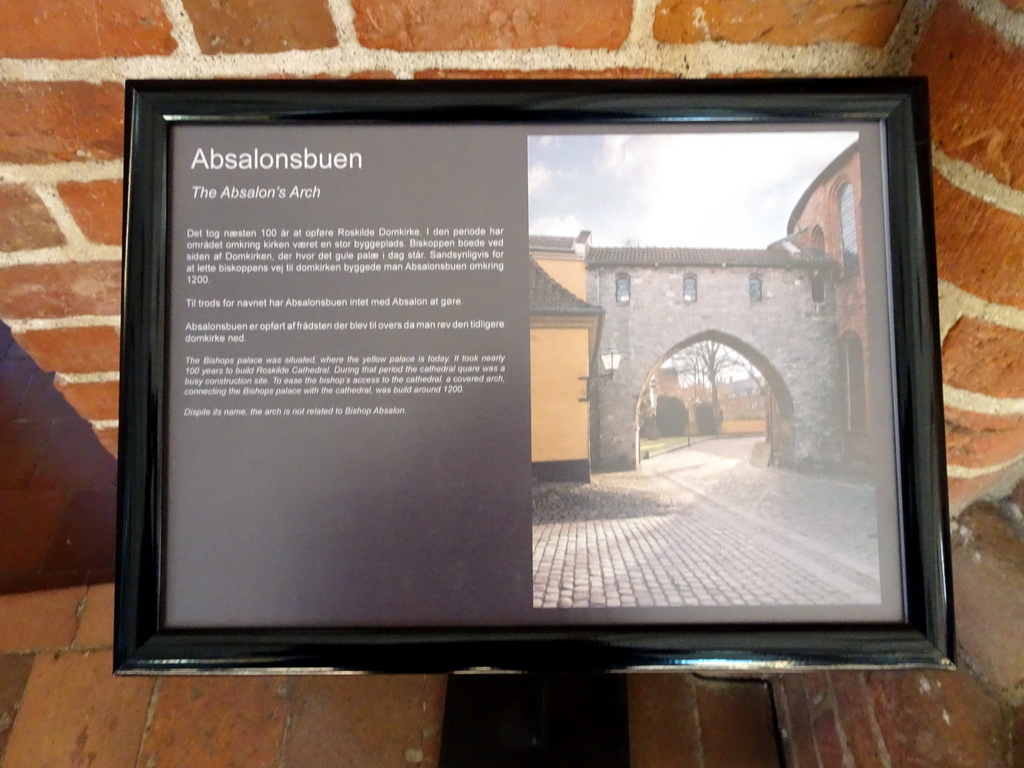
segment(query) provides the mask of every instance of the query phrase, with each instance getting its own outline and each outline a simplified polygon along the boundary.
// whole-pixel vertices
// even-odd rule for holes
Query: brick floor
[[[407,676],[341,677],[313,677],[296,680],[294,689],[291,721],[285,752],[285,765],[290,767],[346,765],[359,766],[376,766],[412,764],[437,765],[445,685],[443,676]]]
[[[73,640],[73,647],[77,649],[106,648],[111,646],[112,629],[114,620],[114,588],[112,584],[102,584],[89,587],[77,611],[78,619],[77,630]]]
[[[0,761],[5,751],[11,728],[18,713],[25,688],[27,684],[33,661],[33,656],[21,654],[0,655]]]
[[[152,720],[144,739],[138,762],[142,765],[165,766],[202,766],[206,768],[249,768],[253,766],[272,766],[277,765],[287,717],[287,699],[290,689],[287,681],[273,676],[245,677],[168,677],[157,681]]]
[[[78,609],[87,591],[83,588],[69,588],[62,590],[11,595],[0,598],[0,652],[24,652],[62,649],[70,645],[78,628]]]
[[[5,768],[153,768],[166,767],[324,768],[339,766],[436,766],[445,686],[444,676],[113,677],[111,670],[113,591],[109,584],[23,595],[0,595],[0,764]],[[833,768],[874,768],[883,754],[895,765],[948,765],[1007,766],[1014,713],[1004,713],[966,673],[907,672],[795,673],[761,679],[721,675],[643,672],[629,677],[632,768]]]
[[[4,757],[4,768],[62,768],[87,765],[91,768],[121,768],[134,763],[145,724],[153,681],[140,678],[116,678],[111,675],[112,662],[109,650],[80,653],[37,654]]]
[[[113,580],[116,503],[116,461],[100,444],[89,425],[67,403],[53,385],[53,375],[41,371],[12,338],[9,329],[0,322],[0,594],[106,582]]]

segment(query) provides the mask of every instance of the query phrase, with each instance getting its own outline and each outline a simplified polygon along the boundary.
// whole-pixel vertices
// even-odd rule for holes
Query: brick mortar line
[[[86,591],[83,595],[76,608],[75,615],[75,628],[69,648],[69,650],[86,650],[77,646],[76,640],[81,627],[82,619],[88,604],[89,596],[89,590],[87,586]]]
[[[999,398],[958,388],[944,382],[943,387],[943,396],[944,404],[961,410],[972,411],[981,414],[999,416],[1010,416],[1024,414],[1024,398]]]
[[[368,70],[384,70],[406,79],[418,71],[434,69],[484,69],[517,70],[568,69],[584,72],[589,70],[650,68],[695,78],[713,74],[724,74],[753,69],[819,76],[896,74],[886,50],[847,42],[834,42],[792,46],[751,43],[705,42],[690,44],[661,44],[652,38],[615,49],[580,49],[555,46],[521,49],[426,51],[408,52],[352,46],[278,52],[193,55],[181,51],[165,56],[87,59],[0,59],[0,79],[7,81],[72,82],[117,82],[132,78],[254,77],[259,75],[332,73],[341,75]]]
[[[781,689],[782,683],[776,679],[759,677],[746,681],[746,685],[760,686],[766,695],[769,714],[771,738],[775,748],[775,754],[777,765],[783,768],[787,761],[786,739],[785,735],[786,729],[775,692],[776,683]]]
[[[120,316],[92,315],[82,315],[58,318],[4,319],[12,332],[19,333],[34,331],[59,330],[71,328],[94,327],[115,327],[119,329],[121,320]]]
[[[653,31],[657,7],[660,0],[633,0],[630,29],[621,49],[630,50],[643,47],[648,41],[653,40]]]
[[[963,316],[963,309],[957,302],[955,293],[950,297],[947,285],[944,281],[939,281],[938,286],[939,335],[939,344],[943,346],[949,333],[958,320]]]
[[[1024,216],[1024,192],[999,182],[995,177],[971,164],[951,157],[944,153],[934,142],[932,146],[933,167],[944,179],[959,189],[1009,213],[1019,216]]]
[[[338,41],[339,47],[343,49],[351,47],[360,47],[355,31],[355,13],[350,0],[326,0],[327,7],[335,26],[335,30]]]
[[[57,372],[56,377],[60,383],[70,385],[81,384],[119,382],[120,375],[120,371],[99,371],[101,372],[81,373],[67,373]]]
[[[821,754],[821,750],[818,743],[818,735],[816,729],[813,728],[815,720],[812,714],[813,709],[811,699],[807,689],[807,680],[806,676],[800,676],[800,687],[802,691],[804,699],[804,704],[809,716],[808,720],[811,726],[811,740],[815,755],[817,768],[822,768],[823,764]]]
[[[1024,331],[1024,309],[992,302],[977,296],[964,290],[953,283],[943,280],[938,280],[942,334],[943,338],[955,322],[965,316],[1013,330]]]
[[[957,657],[957,670],[969,675],[988,698],[998,701],[1002,700],[1012,706],[1012,702],[1005,701],[1005,691],[988,679],[976,661],[966,650],[958,638],[956,645]],[[971,544],[970,533],[968,532],[968,538],[964,546]],[[977,554],[977,549],[972,547],[973,551]],[[998,496],[988,498],[1000,498]]]
[[[172,26],[172,36],[178,44],[178,51],[188,55],[202,55],[191,18],[184,7],[182,0],[163,0],[163,4],[166,15]]]
[[[777,677],[774,681],[769,683],[772,695],[778,703],[778,709],[781,714],[781,720],[780,733],[784,759],[780,768],[801,768],[795,745],[793,720],[788,701],[788,693],[781,677]]]
[[[105,77],[94,72],[90,80],[123,79],[133,71],[150,69],[154,63],[163,74],[166,62],[184,62],[187,68],[204,69],[196,64],[213,59],[273,62],[265,75],[281,72],[280,59],[290,57],[346,65],[349,72],[383,68],[409,77],[417,68],[473,68],[481,56],[500,58],[493,64],[502,69],[521,69],[524,56],[550,59],[526,68],[567,66],[574,69],[632,66],[662,68],[675,62],[679,74],[699,75],[703,73],[727,73],[748,68],[773,68],[763,58],[775,58],[782,71],[801,68],[801,63],[793,60],[793,51],[810,51],[814,61],[803,66],[807,74],[822,74],[819,59],[844,48],[854,48],[862,54],[858,66],[831,67],[830,74],[903,73],[908,67],[917,43],[938,0],[930,0],[905,6],[887,43],[882,49],[841,42],[814,43],[806,46],[780,46],[734,43],[662,44],[652,37],[657,0],[634,0],[630,31],[622,46],[615,50],[560,47],[479,51],[399,51],[361,47],[354,31],[354,12],[349,0],[326,0],[339,44],[330,48],[259,54],[202,55],[191,20],[181,0],[162,0],[178,49],[164,56],[116,57],[72,60],[28,59],[0,59],[0,76],[4,79],[66,79],[53,76],[52,68],[72,64],[80,80],[82,68],[121,71]],[[987,19],[998,17],[1001,28],[1021,26],[996,0],[962,0]],[[706,47],[717,46],[720,52],[740,49],[755,53],[747,60],[734,63],[733,68],[707,67]],[[24,73],[41,66],[50,70],[42,75],[16,75],[18,68]],[[323,67],[300,67],[292,71],[319,72]],[[218,70],[208,74],[223,76],[238,70],[230,67],[228,71]],[[591,66],[575,67],[580,58],[589,59]],[[253,74],[251,64],[238,74]],[[148,76],[145,71],[134,76]]]
[[[280,741],[278,747],[278,754],[273,768],[286,768],[287,750],[291,732],[295,720],[297,716],[294,710],[294,681],[289,678],[282,684],[288,687],[288,694],[285,698],[286,703],[285,708],[286,713],[282,729]]]
[[[833,716],[836,731],[840,744],[844,765],[855,766],[856,764],[849,745],[849,741],[835,694],[834,683],[831,671],[825,673],[826,689],[826,694]]]
[[[1024,47],[1024,13],[1012,11],[999,0],[959,0],[961,5],[994,30],[1006,42],[1015,46]]]
[[[121,261],[122,252],[120,246],[98,245],[89,243],[81,246],[74,247],[67,245],[48,248],[36,249],[8,252],[0,252],[0,268],[29,265],[37,265]]]
[[[950,498],[950,516],[951,524],[958,521],[960,515],[978,500],[985,499],[996,501],[1009,496],[1020,484],[1022,475],[1024,475],[1024,462],[1013,472],[1005,472],[992,475],[983,488],[974,491],[972,495],[955,501]],[[960,648],[959,655],[970,668],[967,657],[962,648]]]
[[[1013,689],[1005,693],[1004,698],[1011,707],[1017,708],[1024,705],[1024,683],[1018,683]],[[1020,749],[1019,743],[1015,748]]]
[[[693,694],[693,698],[692,717],[691,721],[695,732],[696,740],[696,755],[698,763],[698,768],[706,768],[705,742],[704,733],[698,698],[697,684],[691,682],[691,690]]]
[[[155,719],[159,699],[162,692],[163,678],[157,677],[154,681],[147,708],[146,719],[144,723],[136,753],[135,765],[142,765],[141,759]]]
[[[48,210],[52,218],[56,222],[66,241],[65,247],[73,249],[87,247],[91,243],[82,231],[70,210],[59,193],[55,182],[34,184],[34,189]]]
[[[997,474],[1015,466],[1019,466],[1021,470],[1024,470],[1024,453],[1022,453],[1009,460],[996,465],[989,465],[985,467],[973,468],[952,464],[947,464],[947,476],[952,478],[963,479],[974,479],[991,475]]]
[[[893,768],[887,745],[880,725],[878,721],[875,704],[867,685],[866,675],[862,672],[857,673],[858,682],[867,705],[867,719],[870,731],[874,737],[879,750],[878,754],[881,762],[880,768]]]
[[[0,183],[43,184],[56,184],[66,181],[86,182],[108,180],[120,180],[123,176],[123,161],[119,160],[109,161],[76,161],[45,164],[24,164],[0,163]]]
[[[910,68],[913,58],[934,11],[938,4],[938,0],[920,0],[916,2],[909,2],[905,4],[894,29],[883,50],[888,64],[887,70],[894,74],[906,74]]]

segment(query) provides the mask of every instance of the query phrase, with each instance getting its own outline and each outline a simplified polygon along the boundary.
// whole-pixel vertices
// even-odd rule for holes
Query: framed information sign
[[[953,651],[926,99],[923,80],[524,83],[128,82],[116,665],[121,672],[287,669],[366,671],[605,670],[675,666],[949,665]]]

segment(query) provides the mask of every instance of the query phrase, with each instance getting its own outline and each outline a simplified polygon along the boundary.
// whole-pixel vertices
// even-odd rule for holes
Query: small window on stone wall
[[[748,290],[749,298],[752,303],[762,301],[763,295],[763,287],[761,278],[755,274],[749,277],[748,286]]]
[[[625,274],[620,274],[616,276],[615,285],[615,302],[618,304],[628,304],[630,300],[631,281],[629,275]]]
[[[814,254],[824,257],[825,253],[825,237],[823,229],[820,225],[815,225],[812,231],[811,238],[812,247],[816,253]]]
[[[686,274],[683,279],[683,301],[688,303],[697,302],[697,276],[693,274]]]
[[[839,199],[839,207],[841,231],[842,255],[843,275],[849,275],[856,274],[859,269],[859,248],[856,221],[856,205],[853,185],[846,182],[840,190]]]
[[[816,304],[821,304],[825,302],[825,279],[819,275],[814,275],[811,279],[811,289],[812,301]]]

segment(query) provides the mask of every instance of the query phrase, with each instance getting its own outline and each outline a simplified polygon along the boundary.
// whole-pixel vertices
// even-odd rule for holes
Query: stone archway
[[[593,463],[599,470],[635,469],[638,461],[637,402],[646,380],[671,351],[700,338],[717,338],[744,355],[762,371],[775,395],[786,434],[776,435],[777,463],[798,468],[835,465],[843,460],[843,437],[837,414],[839,372],[838,333],[833,290],[817,296],[814,281],[820,271],[818,263],[779,266],[786,260],[772,252],[734,256],[727,252],[706,255],[705,263],[688,251],[674,263],[630,262],[630,300],[617,303],[613,294],[614,278],[622,269],[621,265],[594,263],[587,266],[587,301],[604,309],[600,348],[613,348],[622,356],[615,376],[595,382],[596,403]],[[752,273],[761,281],[761,292],[755,296],[748,291]],[[686,295],[686,279],[697,279],[696,293]],[[674,252],[656,249],[649,256],[670,259]]]
[[[641,456],[639,445],[641,414],[641,396],[646,386],[664,363],[678,353],[696,344],[706,341],[714,341],[738,353],[752,365],[764,379],[768,390],[766,438],[770,448],[770,464],[787,468],[795,463],[794,446],[794,429],[795,415],[792,395],[782,376],[767,357],[750,344],[730,334],[716,330],[707,330],[689,336],[673,346],[655,362],[644,378],[644,386],[638,396],[634,414],[636,441],[635,454],[639,463]]]
[[[596,393],[598,400],[593,429],[596,439],[593,453],[594,467],[600,470],[635,470],[639,460],[638,402],[646,381],[672,352],[703,339],[716,339],[745,356],[763,375],[773,395],[775,421],[772,438],[774,465],[789,467],[812,467],[837,463],[843,459],[843,439],[836,421],[837,354],[830,334],[804,339],[800,328],[762,325],[742,333],[732,329],[696,328],[687,333],[685,324],[659,324],[642,333],[617,333],[614,322],[606,324],[605,344],[613,346],[622,353],[622,362],[613,379],[597,382]]]

